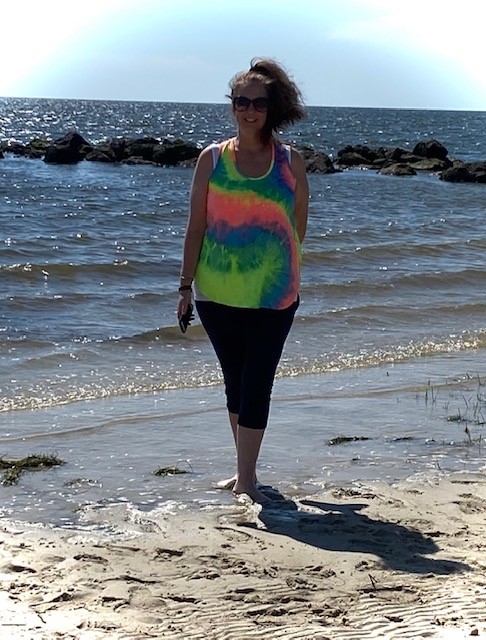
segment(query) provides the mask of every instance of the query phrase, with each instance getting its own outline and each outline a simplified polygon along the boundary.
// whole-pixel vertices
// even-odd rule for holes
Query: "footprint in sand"
[[[467,514],[472,513],[480,513],[486,510],[486,500],[474,495],[469,493],[459,494],[459,498],[464,498],[464,500],[458,500],[453,502],[459,505],[459,507],[462,512]]]

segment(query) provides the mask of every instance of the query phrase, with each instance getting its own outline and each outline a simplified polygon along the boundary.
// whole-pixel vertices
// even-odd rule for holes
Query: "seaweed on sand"
[[[27,471],[37,471],[64,464],[66,463],[53,455],[42,455],[30,455],[24,458],[16,460],[7,460],[0,456],[0,470],[4,470],[4,475],[2,484],[7,485],[11,485],[16,484],[21,474]]]
[[[368,437],[360,436],[338,436],[329,440],[328,443],[329,446],[332,446],[349,442],[364,441],[369,440],[369,438]]]
[[[189,472],[186,470],[180,469],[179,467],[173,466],[175,467],[166,467],[160,468],[155,471],[154,470],[154,475],[159,476],[168,476],[172,475],[185,474]]]
[[[189,461],[190,460],[179,460],[177,464],[173,466],[161,467],[154,471],[153,474],[157,476],[170,476],[191,473],[189,472],[193,472],[193,469]],[[183,469],[178,466],[180,462],[184,462],[188,466],[190,471]]]

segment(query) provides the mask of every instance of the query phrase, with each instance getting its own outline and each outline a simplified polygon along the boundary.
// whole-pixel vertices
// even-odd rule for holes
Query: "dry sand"
[[[143,534],[122,537],[2,523],[0,535],[0,640],[70,638],[86,640],[130,638],[267,639],[298,639],[435,638],[454,639],[486,636],[486,474],[438,474],[434,477],[421,477],[391,486],[379,482],[330,491],[311,498],[279,503],[271,509],[236,503],[230,508],[196,514],[183,511],[154,518],[147,512]]]

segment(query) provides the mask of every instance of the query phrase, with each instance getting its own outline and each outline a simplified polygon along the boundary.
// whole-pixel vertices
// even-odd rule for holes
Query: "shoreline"
[[[90,528],[124,520],[128,508],[133,518],[177,505],[177,509],[197,512],[202,508],[230,508],[234,502],[231,493],[215,489],[216,481],[234,474],[235,454],[224,403],[222,386],[101,400],[13,414],[5,429],[1,453],[6,461],[33,455],[53,455],[64,464],[36,472],[24,472],[15,486],[0,486],[1,516],[20,521],[31,521],[57,526]],[[484,371],[484,352],[473,354],[464,353],[405,363],[276,380],[270,425],[265,439],[259,469],[259,479],[292,500],[318,494],[333,487],[351,487],[367,481],[400,482],[430,473],[484,470],[484,375],[464,375],[464,371]],[[157,469],[176,468],[186,473],[156,475]]]
[[[113,537],[92,531],[69,531],[2,520],[0,531],[0,572],[2,577],[0,627],[2,640],[66,638],[84,640],[135,638],[293,638],[305,640],[312,638],[464,638],[486,634],[486,541],[486,470],[475,473],[441,473],[395,483],[367,482],[352,487],[336,488],[265,509],[243,502],[210,511],[145,514],[130,525],[132,532]]]

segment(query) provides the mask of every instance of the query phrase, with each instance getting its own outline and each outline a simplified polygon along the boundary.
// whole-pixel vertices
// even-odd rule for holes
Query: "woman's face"
[[[232,101],[233,105],[233,112],[239,128],[249,132],[253,130],[259,132],[265,124],[267,118],[268,106],[268,94],[267,87],[263,84],[257,81],[251,81],[250,83],[238,85],[234,89]]]

